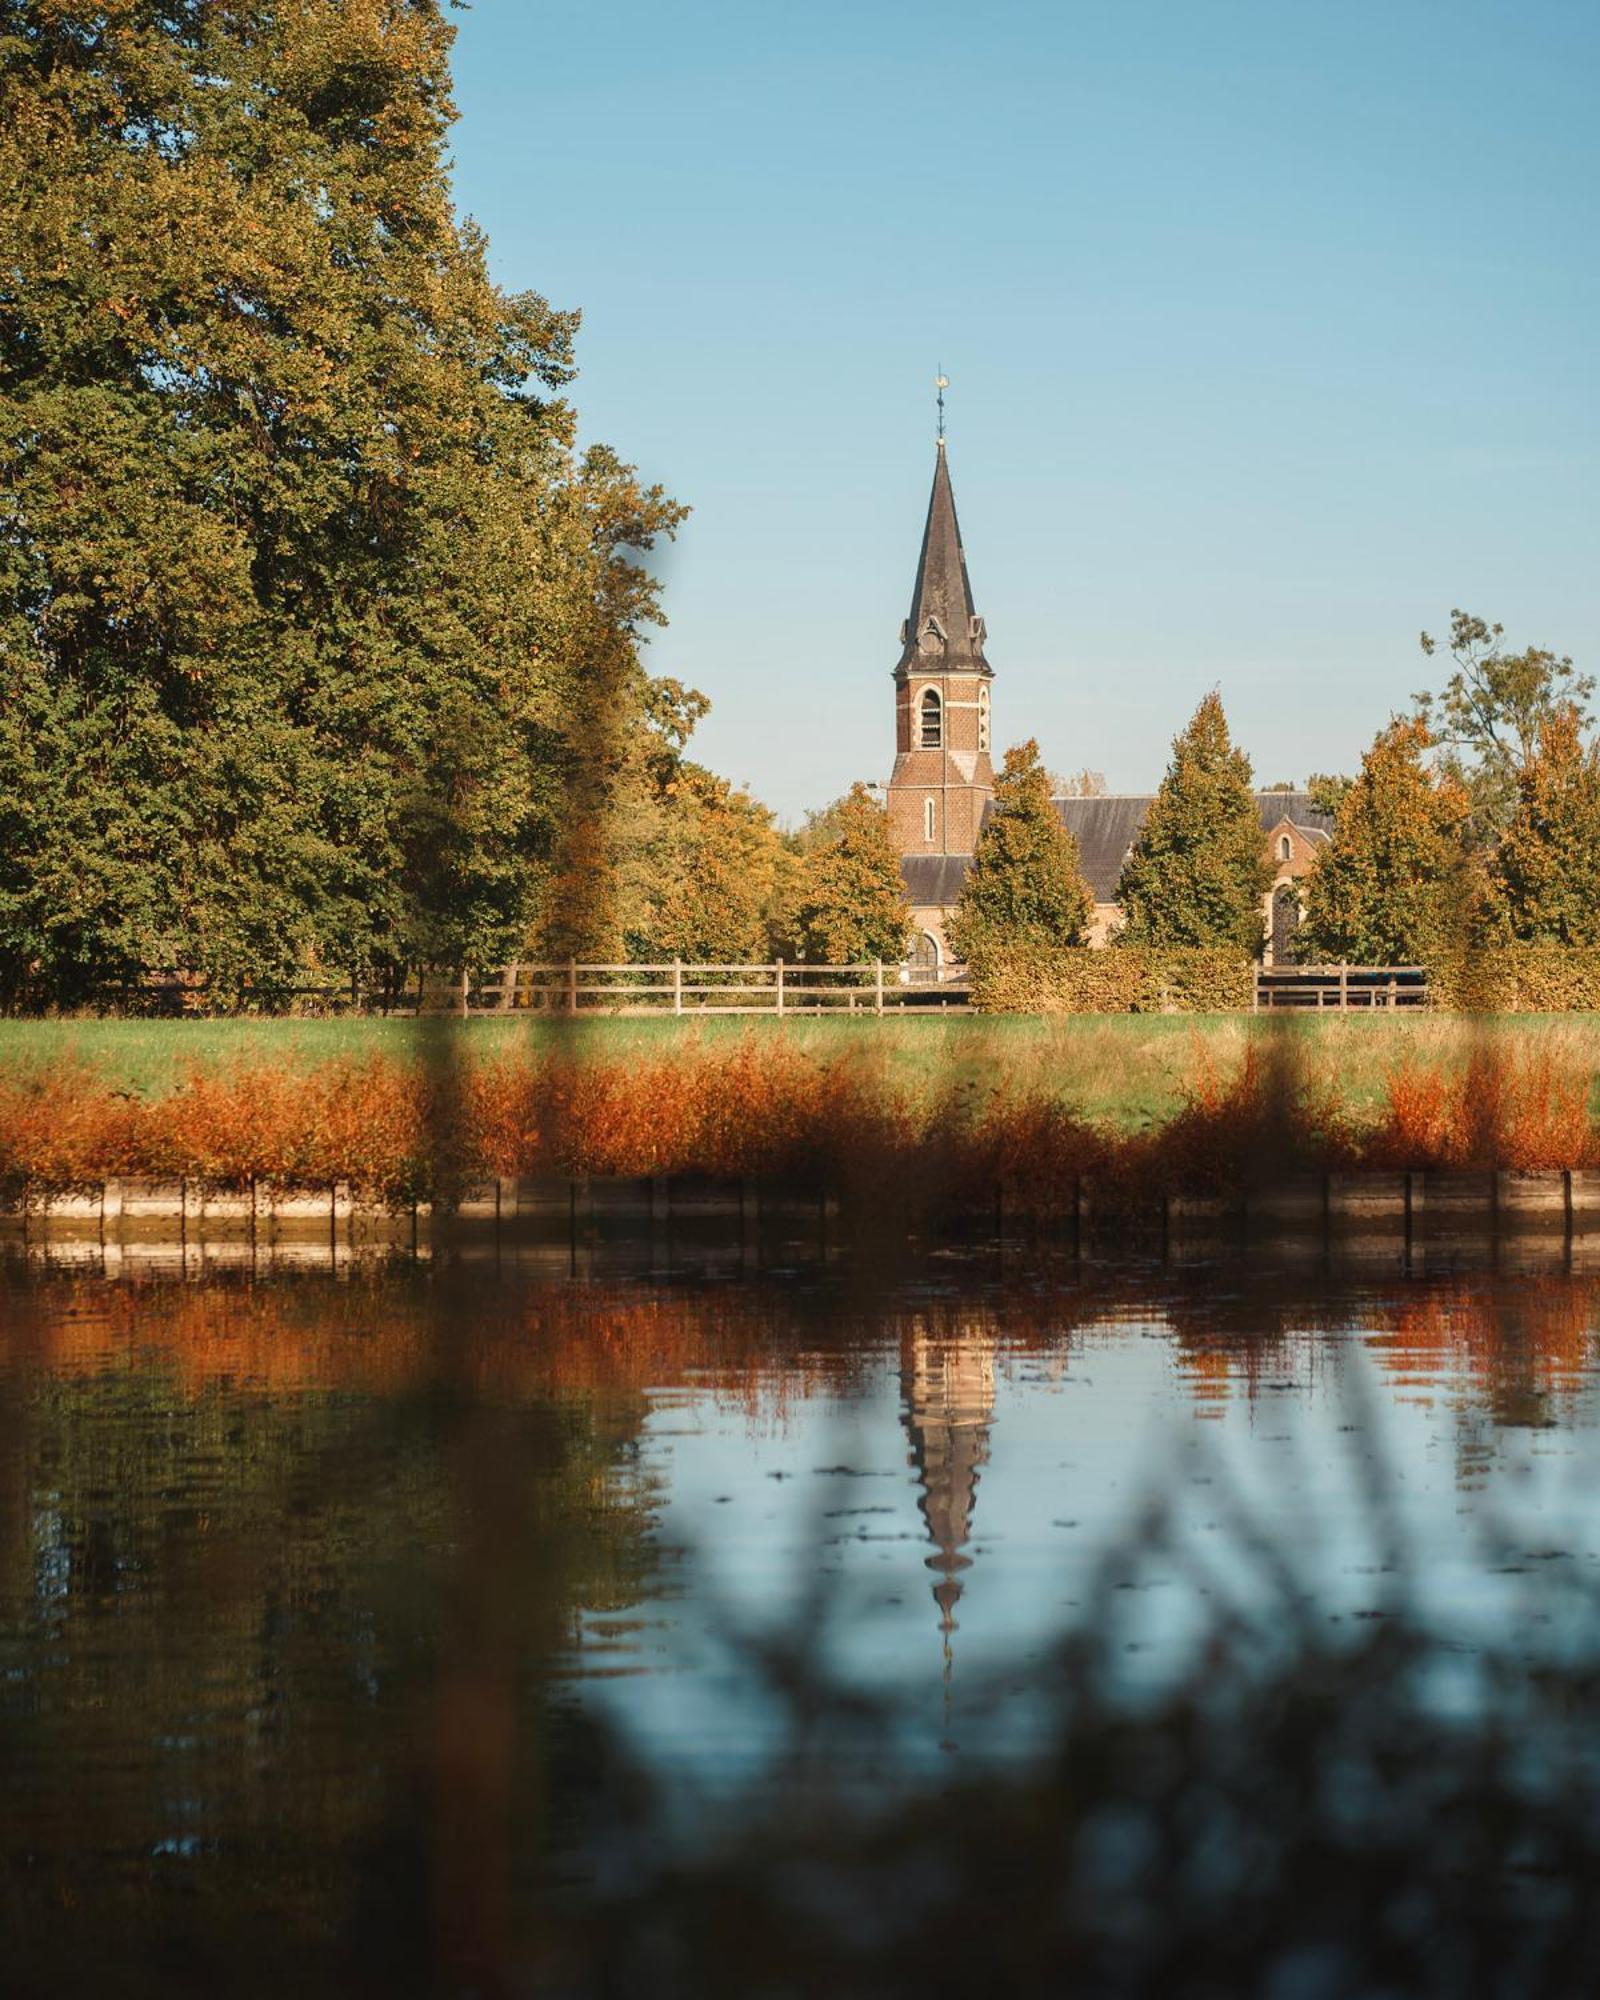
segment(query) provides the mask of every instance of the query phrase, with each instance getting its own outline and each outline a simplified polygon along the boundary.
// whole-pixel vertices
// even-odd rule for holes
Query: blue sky
[[[458,18],[457,197],[490,233],[496,277],[584,311],[575,396],[586,436],[608,441],[695,509],[664,565],[671,627],[651,647],[653,669],[692,680],[713,699],[697,753],[790,817],[889,767],[893,749],[890,681],[932,472],[935,367],[949,374],[950,457],[975,595],[989,625],[998,741],[1036,735],[1055,769],[1099,768],[1115,790],[1153,786],[1174,733],[1214,683],[1263,783],[1351,767],[1386,715],[1439,675],[1416,647],[1459,604],[1600,667],[1600,410],[1595,363],[1600,281],[1600,7],[1595,0],[1352,0],[1092,0],[756,5],[663,0],[556,8],[483,0]]]

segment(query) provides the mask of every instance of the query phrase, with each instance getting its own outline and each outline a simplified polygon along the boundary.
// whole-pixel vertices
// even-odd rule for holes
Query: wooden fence
[[[906,1009],[970,1012],[970,992],[965,982],[901,983],[899,967],[879,961],[839,966],[791,964],[781,960],[767,963],[547,964],[517,963],[482,978],[465,975],[447,996],[460,1013],[604,1013],[694,1015],[789,1015],[834,1013],[884,1014]],[[433,1011],[444,997],[437,988],[419,987],[417,995],[397,1012]]]
[[[1392,967],[1359,966],[1342,963],[1338,965],[1258,967],[1255,976],[1254,1010],[1271,1011],[1287,1008],[1350,1010],[1425,1006],[1427,1002],[1426,969],[1414,966]]]
[[[417,976],[386,1001],[325,984],[259,995],[255,1003],[283,1011],[376,1012],[403,1015],[537,1014],[567,1017],[580,1013],[692,1016],[845,1014],[939,1014],[972,1012],[971,988],[965,979],[905,981],[900,966],[879,961],[829,967],[776,961],[768,963],[518,963],[485,972]],[[1251,1001],[1254,1011],[1397,1008],[1427,1004],[1424,968],[1343,965],[1256,967]],[[144,998],[162,1012],[205,1011],[208,997],[204,985],[172,976],[146,985]]]

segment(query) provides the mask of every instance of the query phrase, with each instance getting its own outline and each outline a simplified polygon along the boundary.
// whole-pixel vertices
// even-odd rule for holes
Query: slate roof
[[[945,445],[939,440],[934,477],[900,666],[905,669],[919,658],[919,638],[929,617],[936,619],[947,643],[942,664],[985,667],[982,629],[978,623],[959,530]]]
[[[1057,815],[1078,840],[1084,874],[1097,903],[1114,903],[1122,865],[1155,795],[1147,794],[1052,800]],[[970,856],[916,855],[902,858],[902,873],[910,903],[918,907],[950,906],[957,900],[970,860]],[[1313,806],[1308,795],[1301,792],[1265,792],[1255,795],[1264,834],[1285,820],[1314,840],[1326,840],[1333,820]]]
[[[1051,802],[1060,820],[1078,838],[1084,874],[1097,903],[1114,903],[1122,866],[1155,795],[1148,794],[1056,799]],[[1313,838],[1326,839],[1333,824],[1329,816],[1316,810],[1307,794],[1299,792],[1263,792],[1255,795],[1264,834],[1286,819]]]
[[[909,903],[917,907],[941,907],[955,904],[970,863],[970,856],[929,854],[902,857],[901,870]]]

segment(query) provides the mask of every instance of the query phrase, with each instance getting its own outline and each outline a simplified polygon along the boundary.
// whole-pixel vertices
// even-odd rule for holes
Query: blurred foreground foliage
[[[1548,1567],[1523,1608],[1530,1625],[1465,1650],[1422,1613],[1415,1557],[1392,1534],[1383,1550],[1389,1601],[1351,1626],[1331,1616],[1296,1554],[1224,1493],[1236,1598],[1157,1507],[1138,1542],[1109,1556],[1067,1635],[1044,1663],[1009,1669],[969,1712],[982,1717],[1025,1692],[1049,1717],[1044,1742],[1021,1763],[994,1762],[886,1806],[867,1804],[897,1723],[894,1709],[828,1683],[804,1625],[760,1653],[789,1729],[761,1806],[718,1827],[701,1852],[669,1859],[671,1814],[638,1789],[620,1851],[659,1857],[629,1894],[605,1897],[557,1959],[551,1993],[845,1997],[868,2000],[969,1992],[1197,2000],[1210,1996],[1577,1995],[1600,1982],[1600,1914],[1588,1889],[1600,1860],[1600,1763],[1591,1720],[1600,1685],[1600,1596],[1591,1577],[1559,1582]],[[1129,1694],[1122,1595],[1147,1567],[1208,1595],[1211,1609],[1189,1667],[1153,1700]],[[1557,1658],[1530,1662],[1523,1635],[1542,1624],[1558,1635]]]

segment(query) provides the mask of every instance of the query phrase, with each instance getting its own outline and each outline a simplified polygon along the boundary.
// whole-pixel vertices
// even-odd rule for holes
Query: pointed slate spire
[[[899,668],[908,669],[915,663],[990,672],[983,653],[986,629],[976,614],[961,541],[944,439],[940,436],[931,494],[909,618],[902,630],[903,652]]]

